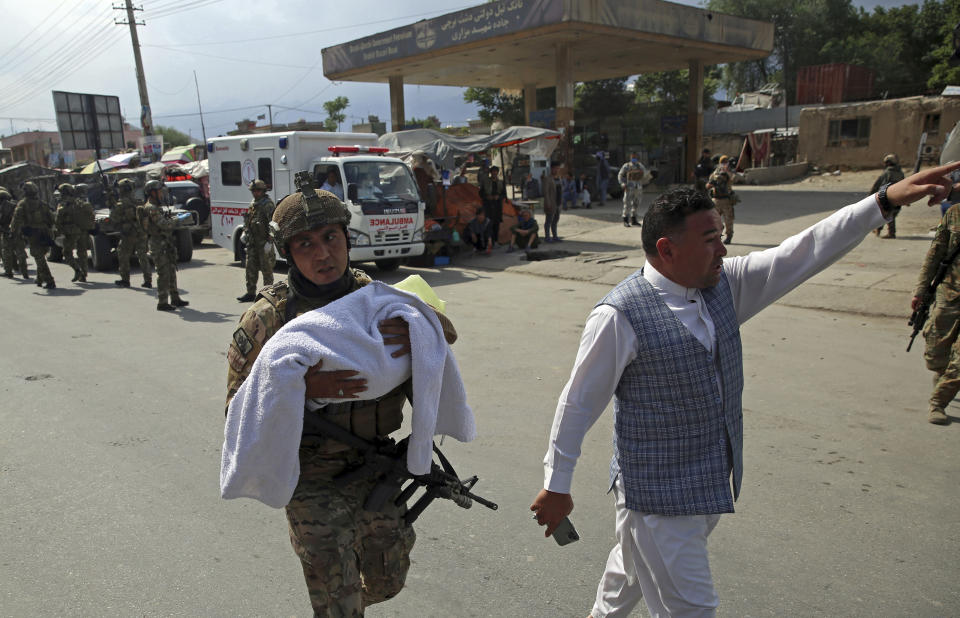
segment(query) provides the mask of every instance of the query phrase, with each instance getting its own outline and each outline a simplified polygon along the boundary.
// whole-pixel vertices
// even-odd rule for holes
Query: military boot
[[[189,302],[178,297],[174,297],[171,302],[174,307],[184,307],[189,305]]]
[[[932,424],[941,425],[946,425],[951,422],[945,413],[944,409],[938,406],[932,405],[928,413],[928,422]]]
[[[248,292],[236,299],[240,302],[251,302],[256,299],[256,295],[252,292]]]
[[[631,217],[631,221],[630,221],[633,226],[641,226],[641,224],[638,220],[636,216],[635,215]]]
[[[74,275],[72,279],[71,278],[71,282],[76,282],[81,278],[81,274],[80,270],[75,267],[74,268]]]
[[[9,271],[7,271],[3,273],[3,276],[7,278],[11,278],[11,280],[14,276],[13,272]]]
[[[724,238],[723,242],[725,245],[729,245],[732,241],[733,237],[731,233]]]
[[[624,227],[629,227],[631,226],[630,221],[628,217],[623,217],[623,223]]]
[[[128,279],[120,279],[115,281],[115,285],[119,286],[120,287],[127,288],[131,287],[131,285]]]
[[[167,302],[166,301],[158,303],[157,308],[158,311],[174,311],[175,307]]]
[[[141,287],[146,288],[152,288],[152,284],[150,280],[148,279],[141,284]]]
[[[42,286],[46,289],[55,289],[56,287],[55,283],[53,279],[52,279],[48,281]]]

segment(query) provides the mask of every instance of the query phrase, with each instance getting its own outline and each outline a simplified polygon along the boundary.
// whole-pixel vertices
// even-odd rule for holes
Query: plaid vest
[[[615,392],[614,452],[610,473],[611,484],[622,473],[627,508],[641,512],[665,515],[689,515],[733,512],[733,502],[739,494],[742,476],[742,403],[743,376],[740,334],[730,289],[725,274],[714,288],[700,290],[716,329],[715,359],[660,299],[654,287],[638,271],[616,286],[599,304],[609,304],[627,316],[639,339],[637,358],[625,368]],[[717,368],[723,387],[722,398],[717,385]],[[731,470],[733,474],[732,494],[730,480]]]

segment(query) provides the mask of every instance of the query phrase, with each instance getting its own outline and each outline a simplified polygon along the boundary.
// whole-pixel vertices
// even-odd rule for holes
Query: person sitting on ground
[[[340,181],[339,174],[336,168],[332,168],[328,171],[326,180],[321,187],[321,189],[332,193],[338,197],[342,202],[345,198],[344,197],[343,185]]]
[[[474,248],[474,253],[484,252],[487,256],[491,254],[493,246],[492,225],[482,208],[478,208],[473,219],[469,222],[464,230],[464,237]]]
[[[512,237],[507,251],[511,252],[517,247],[524,249],[535,249],[539,244],[538,234],[539,226],[529,209],[523,209],[520,214],[517,224],[511,227]]]

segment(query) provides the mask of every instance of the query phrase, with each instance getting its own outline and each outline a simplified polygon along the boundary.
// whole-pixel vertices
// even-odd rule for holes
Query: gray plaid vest
[[[622,473],[627,508],[641,512],[665,515],[689,515],[733,512],[733,502],[739,494],[742,476],[742,395],[743,383],[741,343],[730,287],[724,274],[714,288],[700,290],[715,326],[717,362],[665,304],[639,270],[619,284],[598,303],[614,306],[628,318],[639,340],[637,358],[625,368],[615,391],[614,453],[610,473],[611,484]],[[717,386],[717,366],[723,386],[723,397]],[[732,494],[730,478],[733,473]]]

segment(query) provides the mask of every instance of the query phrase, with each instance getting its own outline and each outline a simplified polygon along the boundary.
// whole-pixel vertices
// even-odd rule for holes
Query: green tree
[[[616,78],[579,83],[575,87],[575,114],[579,116],[586,115],[601,117],[613,117],[625,115],[630,109],[633,97],[626,88],[627,78]]]
[[[192,138],[188,135],[179,131],[175,128],[164,126],[154,125],[154,133],[163,136],[164,148],[167,149],[180,146],[185,146],[193,143]]]
[[[439,130],[441,127],[441,123],[436,115],[431,115],[421,119],[413,117],[405,121],[405,126],[418,125],[422,128]]]
[[[346,115],[342,112],[349,106],[349,99],[344,96],[339,96],[334,99],[323,103],[323,107],[328,116],[324,122],[325,128],[329,131],[339,131],[341,123],[346,119]]]
[[[508,125],[525,125],[523,98],[506,94],[497,88],[469,87],[464,93],[463,98],[465,102],[473,103],[479,106],[479,116],[485,123],[491,123],[495,120],[500,119]]]
[[[930,53],[929,58],[934,64],[927,84],[930,89],[939,92],[946,86],[960,84],[960,67],[949,65],[948,61],[955,51],[953,42],[954,30],[960,23],[960,2],[955,1],[944,3],[937,40],[942,43]],[[927,12],[928,4],[934,4],[928,1],[923,5],[923,13]]]

